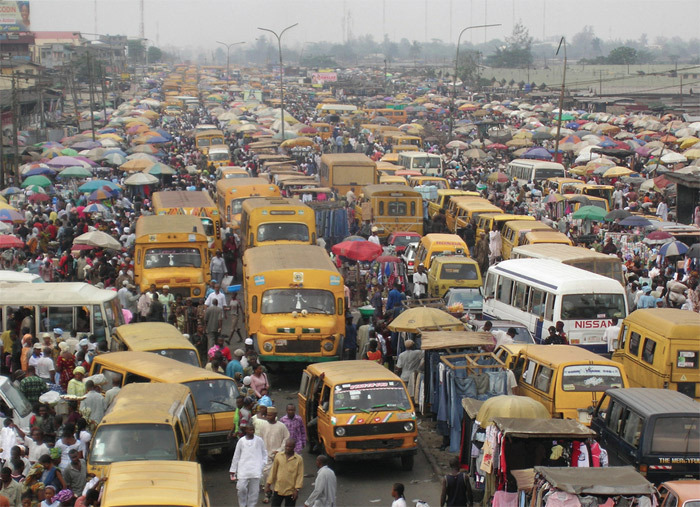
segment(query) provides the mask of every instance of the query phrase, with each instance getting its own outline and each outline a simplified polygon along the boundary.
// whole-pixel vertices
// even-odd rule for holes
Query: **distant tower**
[[[139,36],[142,40],[143,39],[145,38],[144,17],[144,0],[140,0],[140,17],[139,32]]]

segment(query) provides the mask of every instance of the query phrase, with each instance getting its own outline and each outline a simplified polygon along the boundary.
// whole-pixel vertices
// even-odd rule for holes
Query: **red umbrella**
[[[44,202],[50,200],[51,198],[49,195],[45,194],[38,193],[34,193],[28,197],[28,200],[33,203],[38,202]]]
[[[74,251],[90,250],[94,248],[96,248],[95,247],[91,245],[81,244],[74,244],[71,246],[71,250]]]
[[[381,255],[383,250],[381,246],[368,241],[345,241],[332,246],[331,250],[336,255],[342,256],[352,260],[361,261],[372,261]]]
[[[664,240],[669,239],[673,236],[667,232],[660,230],[656,230],[652,232],[648,234],[647,234],[645,239],[654,240]]]
[[[376,262],[380,262],[397,263],[402,261],[399,257],[390,255],[381,255],[375,259]]]
[[[671,183],[671,182],[662,175],[655,178],[654,179],[654,185],[660,189],[662,189],[672,184]]]
[[[11,235],[0,235],[0,249],[15,248],[20,248],[24,247],[24,242],[15,236]]]
[[[494,143],[485,147],[486,150],[507,150],[508,148],[506,145],[498,143]]]

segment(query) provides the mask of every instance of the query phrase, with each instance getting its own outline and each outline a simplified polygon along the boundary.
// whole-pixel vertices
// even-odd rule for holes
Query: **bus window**
[[[99,305],[93,305],[93,332],[98,339],[103,336],[104,336],[106,340],[106,328],[102,313]],[[80,321],[80,317],[78,320]]]
[[[547,294],[547,301],[545,309],[545,320],[553,321],[554,309],[556,300],[556,296],[553,294]]]
[[[74,328],[73,315],[73,307],[41,307],[41,311],[42,317],[40,329],[41,332],[51,332],[56,328],[62,329],[66,334],[72,331],[78,331]]]
[[[549,392],[550,387],[553,374],[553,370],[545,366],[541,366],[537,374],[535,382],[535,388],[541,391],[545,392]]]
[[[653,364],[656,344],[656,342],[650,338],[646,338],[644,344],[642,356],[642,360],[649,364]]]
[[[544,310],[545,294],[544,292],[538,289],[533,288],[531,291],[530,306],[528,311],[534,315],[538,317],[542,315]]]
[[[523,282],[519,282],[515,284],[514,296],[513,301],[513,306],[523,311],[527,311],[527,287]]]
[[[407,209],[407,203],[399,201],[388,202],[388,216],[405,216]]]
[[[641,335],[633,331],[630,335],[630,339],[629,350],[632,355],[638,356],[641,339]]]
[[[503,277],[500,281],[498,287],[496,296],[497,300],[506,304],[510,305],[511,299],[511,291],[513,283],[511,279]]]
[[[488,298],[493,298],[495,293],[497,277],[492,275],[487,277],[487,280],[485,288],[485,297]]]

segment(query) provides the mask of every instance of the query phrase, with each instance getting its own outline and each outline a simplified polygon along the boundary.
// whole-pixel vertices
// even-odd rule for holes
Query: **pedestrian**
[[[355,324],[353,322],[353,317],[351,313],[346,314],[345,333],[345,338],[343,342],[343,359],[350,360],[355,360],[357,353],[357,332]]]
[[[374,225],[371,229],[371,233],[369,237],[368,236],[368,241],[373,243],[379,246],[381,246],[380,240],[377,234],[378,230],[379,229],[375,226]]]
[[[81,403],[81,412],[86,413],[85,418],[93,422],[96,427],[101,421],[105,413],[107,407],[106,406],[105,399],[101,392],[100,388],[94,384],[93,380],[90,379],[85,382],[85,387],[86,391],[85,398]],[[89,412],[85,412],[86,408]]]
[[[392,488],[392,496],[394,500],[391,505],[391,507],[407,507],[404,495],[404,485],[401,483],[395,483]]]
[[[85,459],[81,459],[77,449],[71,449],[68,453],[71,462],[63,470],[63,478],[66,484],[67,489],[71,490],[76,498],[82,495],[82,493],[87,481],[87,471]]]
[[[213,299],[211,303],[207,308],[204,315],[204,325],[207,337],[207,345],[209,350],[213,346],[219,336],[220,335],[223,323],[223,309],[219,305],[219,299]]]
[[[468,476],[460,468],[459,457],[452,457],[449,463],[451,471],[442,478],[442,491],[440,497],[440,507],[446,506],[448,507],[465,506],[469,506],[473,505],[473,496]]]
[[[278,420],[287,427],[291,438],[294,439],[296,443],[295,450],[296,453],[300,454],[306,445],[306,431],[302,420],[300,416],[296,414],[296,407],[293,403],[289,403],[286,408],[286,414]]]
[[[277,408],[273,406],[267,408],[267,424],[261,424],[259,435],[263,440],[265,444],[267,453],[267,462],[263,470],[263,477],[267,477],[271,469],[273,461],[277,453],[284,451],[284,443],[290,436],[289,431],[285,425],[277,420]],[[267,493],[262,503],[269,503],[271,495]]]
[[[566,344],[566,341],[558,334],[555,326],[550,326],[548,329],[549,335],[544,339],[542,343],[546,345],[551,345]]]
[[[255,427],[249,423],[245,427],[245,436],[238,440],[230,468],[230,479],[237,482],[236,487],[239,507],[255,507],[258,501],[260,485],[263,469],[267,461],[267,452],[263,440],[255,434]]]
[[[619,321],[618,317],[611,317],[611,325],[607,327],[603,335],[603,340],[607,345],[607,350],[608,354],[612,355],[618,347],[618,339],[620,331]]]
[[[410,393],[414,393],[414,373],[420,371],[424,355],[423,351],[415,349],[415,344],[413,340],[407,340],[404,342],[405,350],[399,354],[397,360],[395,368],[396,373],[406,384]]]
[[[424,264],[422,263],[418,265],[417,271],[413,275],[413,296],[418,299],[426,297],[428,285],[428,280]]]
[[[285,443],[284,452],[275,455],[270,473],[266,482],[266,495],[272,494],[271,503],[272,507],[278,507],[283,505],[294,507],[300,490],[303,484],[304,469],[302,457],[295,452],[296,440],[290,437]]]
[[[211,275],[212,279],[222,282],[224,279],[228,271],[225,261],[222,256],[222,253],[219,249],[211,260],[210,267]]]
[[[311,494],[304,503],[304,507],[335,507],[336,503],[337,480],[334,472],[328,466],[329,458],[323,454],[316,457],[316,465],[318,470],[314,484],[314,489]]]

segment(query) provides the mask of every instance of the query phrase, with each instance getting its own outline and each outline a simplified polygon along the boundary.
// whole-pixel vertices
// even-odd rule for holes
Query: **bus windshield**
[[[211,144],[209,139],[207,138],[201,138],[197,140],[197,146],[200,147],[207,147]]]
[[[281,240],[296,241],[300,241],[309,242],[309,234],[308,225],[301,223],[270,223],[259,226],[257,232],[257,242],[277,241]]]
[[[88,461],[93,464],[105,464],[123,461],[146,460],[178,460],[178,455],[173,430],[169,425],[161,424],[115,424],[98,427],[91,446]]]
[[[440,277],[443,279],[458,280],[477,280],[478,276],[477,271],[477,264],[451,263],[449,264],[445,264],[442,268]]]
[[[562,390],[569,392],[603,392],[611,388],[623,388],[623,382],[621,373],[618,367],[610,365],[587,364],[583,365],[564,366],[562,377]]]
[[[220,161],[229,160],[230,156],[227,152],[209,152],[209,157],[211,161]]]
[[[159,355],[165,357],[187,364],[199,367],[201,366],[198,359],[195,351],[190,349],[162,349],[160,350],[155,350],[149,351]]]
[[[6,381],[0,384],[0,388],[4,395],[10,402],[19,415],[21,417],[25,417],[30,414],[32,410],[32,406],[22,393],[13,387],[9,381]]]
[[[273,289],[264,292],[262,300],[261,310],[263,314],[273,314],[298,312],[305,310],[309,313],[331,315],[335,313],[335,300],[333,294],[328,291],[316,289]]]
[[[441,168],[441,159],[438,157],[415,157],[413,160],[413,168]]]
[[[536,180],[545,180],[550,178],[559,177],[565,177],[565,170],[558,168],[536,168]]]
[[[236,408],[236,400],[238,393],[235,383],[232,379],[208,379],[182,383],[191,389],[196,405],[198,414],[207,414],[234,411]]]
[[[571,294],[563,296],[561,316],[562,320],[575,320],[608,319],[614,317],[625,317],[624,295],[620,294]]]
[[[238,199],[232,199],[230,203],[231,211],[232,214],[240,214],[242,211],[242,207],[243,201],[247,198],[242,198]]]
[[[145,257],[145,269],[176,267],[201,267],[202,263],[201,255],[198,249],[194,248],[158,248],[154,249],[147,249]]]
[[[215,232],[215,228],[212,219],[208,218],[201,218],[201,220],[204,230],[206,236],[210,237],[214,236]]]
[[[333,408],[335,412],[350,411],[362,411],[367,412],[381,410],[407,410],[412,407],[401,382],[393,381],[375,381],[363,383],[352,383],[336,385],[333,397]]]

